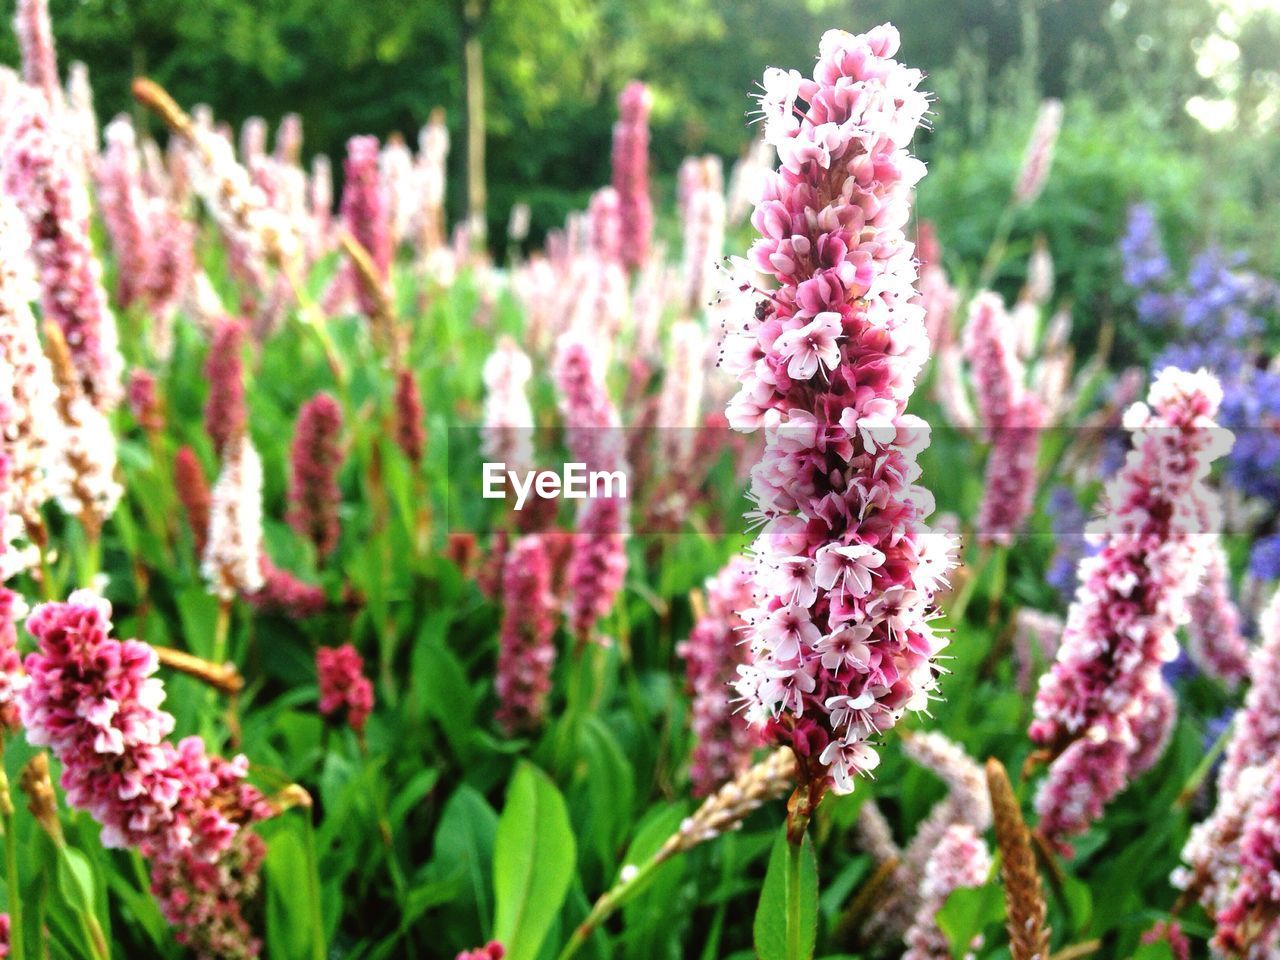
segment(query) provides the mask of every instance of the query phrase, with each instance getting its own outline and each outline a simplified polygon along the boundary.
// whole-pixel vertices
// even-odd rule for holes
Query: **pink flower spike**
[[[110,412],[123,397],[123,359],[120,353],[116,323],[101,282],[102,268],[91,243],[89,198],[74,164],[74,149],[67,139],[67,131],[56,122],[43,98],[30,88],[19,87],[6,98],[7,115],[0,141],[3,189],[13,197],[26,217],[41,286],[43,319],[56,322],[63,334],[84,394],[100,412]]]
[[[556,656],[554,637],[556,622],[555,598],[553,590],[551,558],[542,535],[534,534],[517,540],[505,558],[502,577],[503,616],[499,642],[500,648],[495,685],[500,702],[497,718],[500,725],[510,734],[536,730],[542,720],[551,686],[551,672]]]
[[[26,684],[26,678],[18,651],[17,621],[25,611],[25,606],[20,596],[7,588],[0,586],[0,734],[16,732],[21,727],[18,698]]]
[[[339,509],[341,504],[341,491],[338,484],[338,475],[343,459],[341,446],[342,414],[337,400],[325,393],[319,393],[304,404],[298,417],[291,453],[291,472],[289,494],[289,523],[299,535],[313,544],[320,559],[326,559],[336,547],[340,533]]]
[[[649,186],[649,129],[648,122],[652,99],[649,91],[643,83],[634,80],[625,87],[619,97],[619,118],[613,127],[612,150],[612,185],[619,198],[621,221],[621,252],[626,265],[635,271],[649,260],[653,220],[653,214]]]
[[[929,550],[931,498],[916,484],[918,454],[928,443],[928,426],[905,410],[930,347],[918,298],[914,252],[903,231],[910,218],[911,191],[925,170],[906,150],[927,106],[918,73],[890,59],[898,41],[896,31],[888,25],[862,36],[832,30],[824,36],[812,81],[793,71],[769,70],[764,81],[765,140],[776,148],[781,167],[766,174],[752,223],[760,234],[750,250],[749,266],[773,281],[757,296],[762,281],[743,281],[756,303],[728,328],[725,358],[741,386],[726,413],[733,429],[764,428],[764,453],[751,474],[751,497],[763,529],[752,549],[762,571],[753,607],[743,611],[748,659],[735,683],[749,718],[768,742],[790,745],[804,762],[813,800],[827,787],[843,794],[853,789],[854,777],[879,763],[871,741],[893,727],[907,710],[923,709],[936,685],[936,657],[947,641],[932,628],[934,592],[945,583],[953,541],[947,536]]]
[[[952,957],[950,942],[937,924],[937,915],[955,889],[977,887],[985,883],[992,866],[990,851],[973,827],[966,823],[947,828],[925,867],[918,912],[904,939],[908,949],[902,956],[904,960],[936,960]],[[973,946],[981,946],[981,935]]]
[[[322,647],[317,650],[316,665],[320,694],[319,711],[331,719],[344,712],[347,724],[359,735],[363,736],[366,723],[374,704],[374,692],[371,682],[363,675],[364,663],[362,657],[349,643],[336,648]]]
[[[43,94],[51,111],[58,111],[62,105],[62,91],[58,73],[55,45],[48,6],[48,0],[17,0],[13,27],[20,43],[23,81]]]
[[[1204,544],[1207,559],[1203,581],[1189,599],[1190,615],[1187,625],[1188,653],[1198,668],[1232,688],[1236,687],[1248,672],[1249,646],[1241,628],[1241,617],[1231,597],[1230,573],[1226,554],[1219,537],[1213,537],[1211,543]]]
[[[1066,837],[1084,831],[1118,792],[1157,758],[1172,720],[1173,704],[1160,679],[1161,666],[1176,655],[1176,629],[1188,619],[1187,602],[1202,577],[1208,555],[1199,540],[1218,527],[1220,507],[1205,481],[1211,462],[1229,449],[1231,437],[1212,422],[1223,394],[1216,380],[1204,371],[1193,374],[1170,368],[1159,373],[1146,404],[1134,404],[1124,419],[1133,436],[1133,451],[1106,489],[1104,512],[1089,530],[1100,545],[1098,554],[1080,561],[1080,583],[1051,672],[1041,678],[1030,736],[1054,757],[1036,800],[1042,833],[1066,850]]]
[[[744,623],[737,611],[750,605],[753,587],[751,563],[737,556],[705,584],[706,609],[677,651],[685,661],[687,681],[693,697],[691,722],[695,739],[690,774],[696,796],[707,796],[748,767],[755,740],[743,716],[736,708],[731,698],[730,685],[746,653],[741,644]]]

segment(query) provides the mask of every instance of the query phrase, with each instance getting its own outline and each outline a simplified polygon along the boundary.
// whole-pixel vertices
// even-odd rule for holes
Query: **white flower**
[[[864,669],[869,663],[871,652],[865,642],[872,632],[871,627],[864,624],[847,625],[822,638],[815,647],[821,655],[821,662],[824,668],[831,671],[837,671],[847,664]]]
[[[855,598],[864,598],[871,592],[873,571],[882,566],[885,560],[885,554],[867,544],[842,545],[833,542],[818,549],[816,579],[819,586],[826,590],[847,592]]]

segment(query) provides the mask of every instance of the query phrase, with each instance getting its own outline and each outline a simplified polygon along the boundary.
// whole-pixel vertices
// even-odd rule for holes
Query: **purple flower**
[[[1280,579],[1280,534],[1274,534],[1257,541],[1252,548],[1249,561],[1249,573],[1258,580],[1273,580]]]
[[[62,332],[85,394],[101,412],[113,409],[123,397],[123,359],[119,350],[116,322],[101,282],[102,269],[90,240],[90,208],[87,194],[75,168],[72,148],[43,98],[30,88],[18,88],[8,97],[3,142],[3,189],[14,197],[26,218],[31,236],[31,250],[39,270],[44,320],[56,321]]]

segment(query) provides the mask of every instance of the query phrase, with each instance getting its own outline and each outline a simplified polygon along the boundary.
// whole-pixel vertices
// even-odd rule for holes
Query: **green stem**
[[[955,625],[962,623],[965,613],[979,582],[983,578],[989,559],[989,552],[983,548],[974,564],[972,572],[963,583],[948,611],[948,620]]]
[[[79,557],[79,587],[87,589],[93,589],[95,580],[101,568],[101,532],[93,533],[85,530],[86,547]]]
[[[301,813],[305,818],[304,834],[311,915],[311,922],[314,933],[312,940],[312,960],[326,960],[326,949],[324,941],[324,920],[318,869],[318,858],[313,824],[310,809],[302,809]]]
[[[1013,225],[1015,208],[1011,200],[1005,207],[997,224],[996,231],[980,271],[976,289],[983,290],[989,288],[1004,257],[1010,233]]]
[[[1184,808],[1191,802],[1201,785],[1212,770],[1215,763],[1226,747],[1235,728],[1235,723],[1227,725],[1193,771],[1175,800],[1175,807]]]
[[[998,620],[1007,579],[1008,548],[998,546],[994,548],[993,559],[994,570],[992,574],[990,592],[988,600],[989,625],[994,625]]]
[[[326,317],[320,307],[308,293],[293,269],[285,269],[284,273],[299,305],[299,312],[304,325],[314,332],[331,369],[344,411],[349,416],[351,411],[348,387],[349,377],[335,344],[328,330]]]
[[[576,954],[600,925],[616,910],[624,904],[631,895],[666,859],[655,855],[641,866],[618,880],[613,887],[597,900],[585,919],[578,926],[556,960],[568,960]]]
[[[231,604],[228,600],[219,600],[213,643],[210,659],[214,664],[221,665],[225,663],[227,659]]]
[[[3,831],[4,837],[6,880],[10,927],[9,957],[13,960],[25,960],[24,929],[22,916],[23,908],[22,894],[19,885],[16,840],[14,832],[14,819],[8,795],[7,777],[3,785],[6,795],[0,802],[4,804],[6,812],[3,818]]]
[[[802,854],[804,847],[803,840],[799,843],[790,842],[787,845],[786,899],[788,916],[787,925],[787,942],[786,955],[789,960],[806,960],[801,940],[804,919],[801,915]]]
[[[83,933],[95,960],[110,960],[110,951],[106,941],[105,935],[96,917],[89,909],[80,912],[80,918]]]
[[[383,844],[388,865],[388,870],[400,904],[404,906],[407,887],[406,879],[397,858],[390,822],[386,794],[382,788],[374,790],[373,800],[378,821],[379,834]],[[362,733],[360,738],[360,750],[364,767],[368,769],[370,760],[368,748]]]
[[[58,593],[54,579],[54,571],[50,561],[47,543],[42,543],[39,547],[39,557],[41,576],[41,588],[45,601],[52,602],[58,600]]]

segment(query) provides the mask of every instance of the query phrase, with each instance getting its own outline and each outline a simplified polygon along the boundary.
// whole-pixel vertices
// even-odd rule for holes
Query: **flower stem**
[[[1174,804],[1175,808],[1185,808],[1197,794],[1201,785],[1211,772],[1227,745],[1235,728],[1235,724],[1228,724],[1208,751],[1202,758],[1175,799]]]
[[[568,960],[581,948],[600,925],[617,909],[623,905],[630,896],[666,859],[660,851],[632,872],[625,869],[619,880],[595,902],[587,916],[578,926],[556,960]]]
[[[49,602],[57,601],[58,596],[54,576],[53,566],[50,561],[47,543],[43,542],[39,546],[40,576],[42,593],[45,600]]]
[[[988,289],[994,279],[1006,251],[1009,236],[1012,228],[1016,207],[1011,200],[1005,207],[997,224],[994,236],[983,263],[979,274],[976,289],[981,290]]]
[[[800,843],[791,842],[787,843],[786,899],[788,915],[786,957],[790,960],[805,960],[801,939],[803,923],[801,900],[803,832]]]
[[[3,814],[0,824],[0,831],[3,835],[5,854],[6,885],[10,924],[9,960],[25,960],[24,928],[22,915],[23,901],[19,883],[16,837],[14,831],[14,818],[7,777],[0,767],[0,789],[4,790],[0,801],[0,810]]]
[[[215,664],[224,664],[227,660],[228,639],[230,622],[231,601],[219,599],[218,609],[210,661]]]

